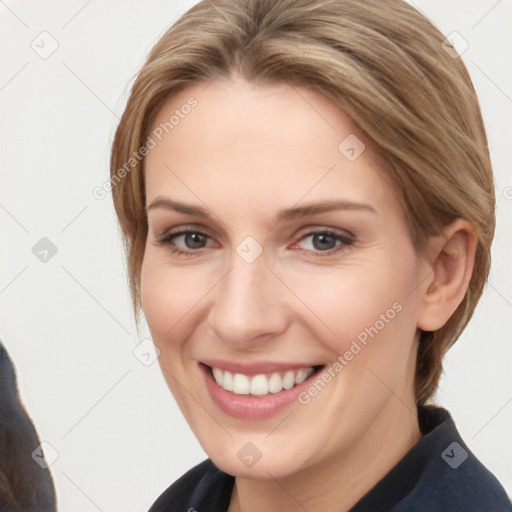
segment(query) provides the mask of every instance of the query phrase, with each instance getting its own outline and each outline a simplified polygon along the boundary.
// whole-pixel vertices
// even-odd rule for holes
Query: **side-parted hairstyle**
[[[189,10],[164,34],[151,51],[133,86],[113,142],[110,180],[115,208],[123,234],[135,317],[140,313],[140,277],[148,226],[145,208],[144,159],[132,157],[142,153],[156,115],[166,100],[189,85],[235,75],[257,84],[287,83],[317,90],[332,100],[351,117],[378,150],[385,169],[398,192],[410,222],[411,237],[419,254],[424,249],[426,240],[456,218],[464,218],[472,224],[477,240],[475,267],[464,299],[447,323],[436,332],[421,332],[415,378],[415,395],[418,403],[425,403],[435,393],[442,371],[442,359],[468,323],[484,288],[490,265],[490,249],[495,227],[495,202],[493,178],[486,136],[477,97],[469,75],[460,57],[428,19],[402,0],[203,0]]]

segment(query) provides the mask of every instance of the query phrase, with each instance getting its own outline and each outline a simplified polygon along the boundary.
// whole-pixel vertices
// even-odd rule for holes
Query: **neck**
[[[341,453],[336,453],[328,460],[323,460],[321,464],[313,466],[283,478],[259,480],[236,478],[230,506],[228,512],[255,512],[263,510],[270,512],[290,512],[300,510],[311,512],[334,512],[347,511],[396,465],[405,454],[421,439],[414,396],[404,402],[395,395],[391,395],[386,405],[367,431],[348,449]]]

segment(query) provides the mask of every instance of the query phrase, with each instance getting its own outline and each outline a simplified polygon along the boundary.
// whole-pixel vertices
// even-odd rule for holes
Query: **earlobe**
[[[418,319],[418,328],[424,331],[433,331],[442,327],[455,311],[464,298],[472,275],[477,239],[470,223],[463,219],[457,219],[443,230],[442,234],[433,238],[430,244],[430,249],[433,254],[432,276],[427,280],[421,303]]]

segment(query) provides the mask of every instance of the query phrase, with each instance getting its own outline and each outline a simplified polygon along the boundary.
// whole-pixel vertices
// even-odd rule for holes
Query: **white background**
[[[150,2],[85,0],[35,2],[7,0],[0,2],[0,335],[17,368],[20,392],[41,437],[55,448],[59,456],[51,466],[61,511],[146,511],[163,489],[204,456],[168,391],[156,362],[147,368],[131,352],[148,331],[137,335],[131,313],[119,235],[110,198],[95,200],[92,189],[108,180],[108,156],[113,133],[135,75],[148,52],[161,34],[194,2],[154,0]],[[512,309],[511,236],[512,204],[511,145],[512,111],[512,29],[512,4],[511,0],[447,1],[416,1],[416,5],[446,34],[457,31],[470,45],[463,55],[480,98],[496,175],[498,227],[493,253],[493,268],[485,294],[473,321],[447,357],[438,400],[451,411],[466,443],[512,493],[512,417],[511,326]],[[60,45],[51,56],[43,60],[30,46],[46,30]],[[57,246],[58,253],[45,264],[35,257],[31,248],[45,235]]]

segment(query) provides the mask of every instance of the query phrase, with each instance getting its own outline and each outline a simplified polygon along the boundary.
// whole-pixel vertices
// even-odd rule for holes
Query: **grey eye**
[[[201,233],[192,232],[183,234],[185,246],[190,249],[196,249],[205,247],[208,237]]]
[[[332,235],[325,233],[318,233],[313,235],[312,236],[312,244],[315,249],[320,251],[325,250],[333,249],[336,245],[337,238]]]

